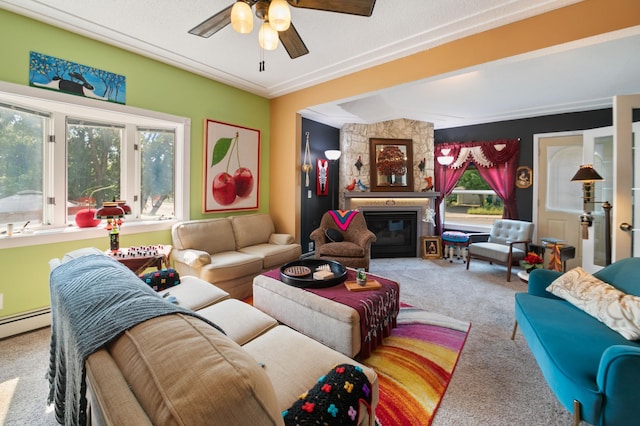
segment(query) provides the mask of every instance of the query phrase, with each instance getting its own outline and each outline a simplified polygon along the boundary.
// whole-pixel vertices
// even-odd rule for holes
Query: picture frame
[[[531,168],[526,166],[519,166],[516,170],[516,187],[519,188],[524,189],[528,188],[532,185],[533,181],[533,172]]]
[[[254,129],[209,119],[205,119],[205,137],[203,161],[204,173],[203,204],[204,213],[210,213],[226,211],[255,210],[259,208],[260,168],[260,130]]]
[[[437,236],[421,236],[422,259],[435,259],[442,258],[442,244],[441,237]]]
[[[29,86],[61,92],[78,96],[121,104],[125,105],[126,93],[126,77],[100,69],[32,51],[29,58]]]
[[[413,141],[410,139],[392,139],[370,138],[370,184],[371,191],[382,191],[386,192],[401,191],[413,191],[413,155],[412,151]]]

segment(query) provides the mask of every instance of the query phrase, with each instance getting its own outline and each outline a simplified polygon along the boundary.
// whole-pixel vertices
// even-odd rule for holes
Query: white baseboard
[[[51,312],[50,308],[44,308],[42,309],[36,310],[10,316],[4,318],[0,318],[0,339],[45,327],[50,326],[51,322]]]

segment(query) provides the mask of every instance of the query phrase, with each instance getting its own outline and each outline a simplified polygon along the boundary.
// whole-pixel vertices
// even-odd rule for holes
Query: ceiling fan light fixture
[[[269,22],[265,20],[262,24],[259,31],[259,41],[260,47],[266,50],[273,50],[277,49],[279,36],[277,31],[273,29]]]
[[[233,29],[237,32],[243,34],[247,34],[253,32],[253,16],[251,8],[248,4],[241,0],[234,3],[231,13],[231,24]]]
[[[269,22],[272,28],[277,31],[286,31],[290,27],[291,19],[291,14],[289,6],[285,0],[272,0],[269,6],[268,13]]]

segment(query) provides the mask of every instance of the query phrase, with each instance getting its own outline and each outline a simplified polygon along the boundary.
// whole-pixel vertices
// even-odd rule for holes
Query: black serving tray
[[[309,259],[304,259],[291,262],[284,265],[280,268],[281,281],[289,285],[302,288],[324,288],[334,286],[345,281],[347,276],[347,271],[345,267],[338,262],[329,260]],[[326,280],[317,280],[313,278],[313,274],[318,266],[329,264],[331,271],[334,275],[334,277]],[[301,277],[288,275],[283,271],[292,266],[305,266],[311,269],[311,272],[307,275]]]

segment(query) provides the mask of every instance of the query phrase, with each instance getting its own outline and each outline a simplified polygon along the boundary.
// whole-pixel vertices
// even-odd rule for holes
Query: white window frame
[[[53,167],[53,182],[48,182],[46,178],[44,184],[51,188],[56,198],[56,206],[47,206],[50,211],[44,213],[45,217],[52,215],[55,224],[65,223],[67,215],[66,206],[66,116],[84,117],[105,122],[121,123],[126,126],[124,137],[136,142],[138,127],[165,129],[173,129],[175,133],[175,164],[174,168],[175,178],[175,218],[171,220],[127,220],[121,231],[124,235],[170,229],[174,222],[189,219],[190,191],[190,136],[191,122],[189,118],[163,113],[41,89],[24,86],[0,81],[0,102],[51,113],[52,133],[58,142],[54,144],[46,144],[44,149],[53,149],[53,156],[43,156],[52,159],[51,164],[45,164],[44,167]],[[45,225],[31,233],[0,237],[0,248],[16,247],[106,237],[103,225],[93,228],[79,228],[75,226],[49,226]],[[138,166],[136,154],[124,152],[133,149],[133,143],[123,144],[123,174],[128,175]],[[121,198],[133,200],[132,195],[137,192],[135,179],[126,179],[122,189]]]

